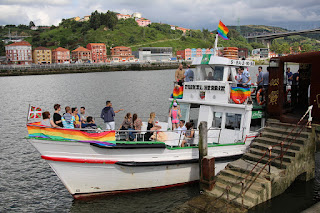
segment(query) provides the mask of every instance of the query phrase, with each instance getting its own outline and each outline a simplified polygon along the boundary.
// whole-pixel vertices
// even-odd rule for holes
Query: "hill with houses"
[[[41,46],[53,49],[60,47],[73,50],[81,46],[85,46],[89,43],[105,43],[108,52],[112,47],[119,46],[125,46],[130,47],[133,51],[141,47],[172,47],[174,52],[188,48],[210,48],[214,45],[215,31],[211,32],[207,29],[200,30],[183,28],[183,27],[160,23],[154,23],[150,20],[141,16],[138,12],[131,15],[125,14],[121,14],[110,11],[102,14],[96,11],[90,15],[83,18],[77,17],[62,20],[59,26],[43,27],[37,27],[30,23],[29,26],[23,25],[7,25],[0,28],[0,39],[4,40],[8,39],[8,31],[12,35],[21,36],[35,48]],[[286,29],[276,27],[257,25],[240,26],[241,35],[237,26],[228,26],[229,30],[228,36],[230,40],[219,40],[219,45],[224,47],[233,46],[240,48],[247,48],[249,52],[253,49],[266,47],[263,44],[256,42],[249,43],[242,35],[265,32],[282,32]],[[307,36],[293,36],[275,40],[271,48],[274,51],[280,53],[288,53],[293,47],[299,51],[319,50],[319,42]],[[0,41],[0,55],[5,55],[4,49],[5,43]]]

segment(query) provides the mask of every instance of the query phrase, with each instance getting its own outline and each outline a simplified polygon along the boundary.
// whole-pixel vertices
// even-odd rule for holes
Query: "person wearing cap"
[[[180,110],[178,106],[177,102],[173,102],[172,107],[169,112],[169,117],[171,117],[172,126],[172,130],[176,129],[177,127],[178,129],[179,119],[180,117],[181,119],[181,115]]]
[[[187,70],[186,70],[184,75],[185,79],[185,82],[188,82],[193,81],[194,77],[194,72],[190,69],[190,65],[187,65]]]

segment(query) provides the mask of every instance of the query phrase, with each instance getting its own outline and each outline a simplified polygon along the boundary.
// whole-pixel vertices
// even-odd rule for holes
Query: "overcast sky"
[[[161,22],[193,29],[199,29],[206,28],[210,30],[215,30],[220,19],[227,25],[236,25],[239,17],[241,26],[250,24],[279,26],[294,29],[316,28],[320,27],[320,0],[216,0],[116,0],[31,0],[0,0],[0,25],[13,24],[28,24],[31,20],[37,25],[58,25],[61,19],[89,15],[94,11],[105,12],[109,10],[125,14],[131,14],[134,12],[141,12],[142,16],[149,19],[153,22]]]

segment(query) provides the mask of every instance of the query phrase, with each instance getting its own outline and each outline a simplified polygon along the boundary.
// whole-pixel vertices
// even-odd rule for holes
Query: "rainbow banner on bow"
[[[228,39],[227,35],[229,31],[227,27],[220,21],[219,22],[218,28],[217,30],[218,34],[222,39],[227,40],[228,40]]]
[[[28,133],[30,138],[39,138],[64,141],[68,140],[73,141],[85,142],[92,143],[99,143],[103,142],[103,144],[110,145],[115,145],[115,131],[107,131],[99,133],[89,133],[85,131],[70,129],[56,128],[46,127],[41,125],[40,122],[34,122],[36,123],[31,123],[27,124]]]
[[[37,118],[41,118],[42,111],[41,108],[32,106],[30,106],[29,112],[28,119]]]
[[[170,97],[170,98],[181,99],[183,98],[183,86],[177,87],[176,85],[173,90],[173,92]]]
[[[233,100],[243,100],[243,101],[248,97],[251,95],[250,87],[246,88],[240,87],[231,87],[230,99],[231,98]]]

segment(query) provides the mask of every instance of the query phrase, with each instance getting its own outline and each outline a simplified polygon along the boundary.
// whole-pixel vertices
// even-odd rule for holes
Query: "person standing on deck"
[[[177,85],[182,86],[183,82],[184,82],[185,74],[185,70],[183,69],[183,65],[181,64],[179,64],[179,68],[176,70],[175,75],[175,81],[179,84]]]
[[[185,82],[188,82],[193,81],[194,77],[194,72],[190,69],[190,65],[187,65],[187,70],[185,72],[185,76],[184,74],[185,78]]]
[[[258,87],[257,86],[257,91],[263,87],[263,76],[262,67],[260,66],[259,65],[258,70],[259,73],[257,77],[257,82],[256,83]]]
[[[264,95],[264,98],[267,103],[268,97],[268,93],[269,77],[269,73],[268,68],[266,72],[263,72],[263,85],[264,93],[263,91]]]
[[[117,113],[121,111],[123,111],[123,109],[120,109],[116,111],[113,110],[111,101],[106,101],[106,106],[103,110],[102,108],[101,116],[100,116],[104,121],[106,125],[106,129],[109,130],[115,130],[115,124],[114,119],[115,113]]]
[[[251,86],[251,80],[250,73],[246,70],[244,70],[244,67],[240,67],[241,79],[242,86],[240,87],[246,88],[250,88]],[[248,103],[250,104],[252,103],[252,99],[250,95],[248,98],[249,99]]]
[[[293,75],[294,74],[290,71],[290,67],[288,67],[286,72],[287,78],[287,85],[292,85]]]

